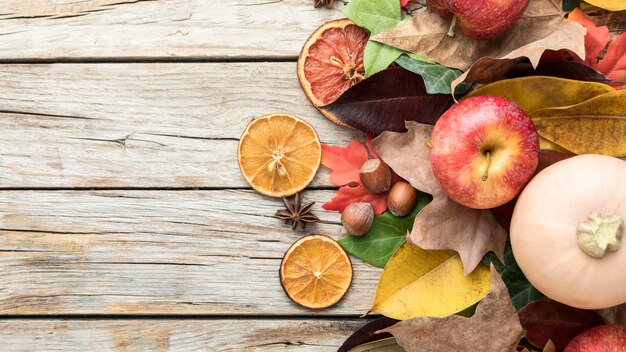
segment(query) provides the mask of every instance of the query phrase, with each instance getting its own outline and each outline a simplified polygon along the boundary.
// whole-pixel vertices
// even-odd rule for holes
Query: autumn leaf
[[[369,312],[378,313],[394,319],[402,320],[425,316],[432,316],[441,317],[460,312],[481,300],[489,291],[490,276],[488,267],[480,264],[471,274],[465,275],[459,255],[452,251],[429,251],[404,243],[397,250],[387,264],[382,274],[376,290],[376,296]]]
[[[519,63],[510,71],[506,73],[506,78],[516,78],[532,76],[547,76],[582,81],[607,83],[616,82],[595,69],[581,63],[573,61],[555,61],[553,62],[541,63],[534,69],[530,63]]]
[[[331,170],[330,182],[340,187],[336,195],[328,202],[322,206],[323,209],[341,212],[350,204],[356,202],[367,202],[371,204],[376,215],[379,215],[386,211],[387,207],[386,197],[388,193],[376,194],[371,192],[360,183],[359,171],[361,167],[369,158],[367,151],[362,143],[352,140],[347,147],[333,146],[322,143],[322,165]]]
[[[577,22],[584,26],[587,30],[585,37],[585,48],[586,56],[584,60],[580,60],[593,67],[597,66],[598,56],[608,43],[610,36],[609,30],[607,26],[596,26],[585,14],[580,8],[576,8],[568,15],[568,21],[572,21]]]
[[[443,318],[429,317],[424,317],[403,321],[381,331],[391,333],[400,345],[408,352],[439,351],[515,351],[523,332],[517,313],[509,298],[507,289],[496,271],[492,266],[491,271],[491,292],[478,304],[475,314],[469,318],[454,315]]]
[[[504,56],[492,57],[482,57],[475,62],[458,78],[452,82],[451,87],[454,90],[461,82],[480,83],[486,84],[504,78],[504,74],[508,72],[518,63],[527,58],[533,67],[537,67],[544,53],[549,52],[553,52],[565,49],[583,58],[585,57],[584,42],[585,29],[579,24],[571,23],[563,23],[553,32],[544,38],[535,41],[510,52]]]
[[[577,8],[569,14],[568,21],[579,23],[587,29],[587,34],[585,37],[585,44],[586,58],[575,58],[606,75],[613,80],[622,81],[626,81],[626,32],[615,38],[608,46],[605,56],[600,61],[598,57],[609,41],[610,36],[608,27],[604,26],[596,26],[585,14],[581,9]],[[619,85],[618,88],[623,89],[626,85]]]
[[[412,230],[407,239],[410,243],[428,250],[453,250],[459,253],[462,261],[465,274],[472,272],[480,262],[487,252],[492,251],[503,260],[504,249],[507,237],[507,232],[499,223],[491,211],[467,208],[455,202],[448,198],[436,179],[431,169],[429,148],[426,143],[430,136],[433,126],[412,122],[406,122],[408,133],[385,132],[375,139],[372,144],[382,160],[390,166],[398,175],[406,180],[414,187],[433,196],[433,200],[417,214]]]
[[[604,9],[612,11],[617,11],[626,10],[626,0],[585,0],[585,2]]]
[[[449,94],[428,94],[422,77],[402,68],[389,68],[355,85],[347,90],[334,102],[323,108],[336,118],[347,125],[371,135],[377,135],[385,131],[405,131],[405,120],[410,120],[434,124],[437,120],[453,103],[453,97]]]
[[[584,310],[568,306],[550,299],[544,299],[532,302],[519,311],[519,316],[522,326],[526,331],[525,337],[532,344],[537,347],[545,346],[550,339],[555,344],[556,350],[562,351],[573,338],[584,331],[592,327],[605,324],[602,318],[595,310]]]
[[[397,320],[385,317],[382,317],[369,322],[359,329],[346,339],[337,352],[347,352],[358,346],[375,341],[392,338],[391,334],[376,334],[377,331],[388,327],[398,322]]]
[[[576,154],[586,154],[590,153],[601,154],[619,157],[626,156],[626,106],[623,101],[626,97],[626,89],[603,94],[578,104],[570,106],[541,109],[530,114],[539,134],[544,138],[559,145]]]
[[[503,80],[488,84],[477,89],[468,94],[464,98],[483,95],[494,95],[503,97],[513,101],[529,114],[541,109],[564,106],[574,105],[588,100],[602,94],[615,91],[612,87],[602,83],[581,81],[551,77],[543,76],[531,76],[526,77]]]
[[[404,217],[399,218],[391,214],[391,212],[386,212],[379,216],[376,216],[371,227],[368,232],[361,236],[355,236],[349,235],[337,240],[347,252],[376,267],[383,268],[400,245],[405,242],[407,232],[411,230],[416,214],[431,201],[426,194],[418,193],[418,198],[416,206],[412,213]]]
[[[347,147],[334,146],[325,144],[322,144],[322,165],[328,168],[332,171],[329,181],[338,186],[343,186],[359,180],[359,171],[361,167],[369,158],[367,150],[361,143],[356,140],[351,140]]]

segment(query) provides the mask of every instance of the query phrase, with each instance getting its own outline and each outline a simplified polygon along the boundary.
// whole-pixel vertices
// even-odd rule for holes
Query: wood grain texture
[[[348,336],[368,322],[363,319],[336,319],[320,320],[280,319],[265,320],[255,319],[226,319],[180,320],[157,319],[153,320],[127,320],[123,321],[97,320],[0,320],[0,350],[15,352],[47,351],[80,352],[88,351],[99,352],[133,352],[137,351],[170,352],[214,351],[227,352],[252,351],[335,351]]]
[[[322,142],[346,145],[351,138],[359,136],[355,131],[337,126],[327,120],[310,104],[300,88],[296,75],[295,63],[206,63],[152,64],[68,64],[0,65],[0,83],[3,87],[0,102],[0,188],[83,187],[248,187],[237,165],[237,140],[247,124],[256,116],[274,112],[289,112],[302,117],[315,127]],[[329,186],[328,173],[322,170],[311,186]]]
[[[26,1],[0,1],[0,60],[31,60],[104,59],[108,60],[171,59],[191,58],[216,60],[250,58],[283,59],[296,57],[308,36],[326,20],[345,17],[340,14],[341,2],[336,2],[335,9],[314,9],[312,1],[294,0],[250,0],[228,1],[180,0],[30,0]]]
[[[307,232],[292,232],[291,228],[271,216],[283,206],[280,200],[263,197],[250,190],[220,191],[0,191],[0,314],[165,314],[357,316],[366,312],[372,301],[381,270],[365,264],[359,260],[353,260],[354,280],[346,296],[333,308],[322,310],[306,310],[291,302],[282,290],[278,277],[279,264],[283,254],[294,241],[306,233],[326,233],[338,239],[344,231],[339,224],[339,213],[324,212],[319,205],[332,197],[333,191],[309,191],[303,194],[305,199],[317,202],[313,211],[324,221],[307,228]]]

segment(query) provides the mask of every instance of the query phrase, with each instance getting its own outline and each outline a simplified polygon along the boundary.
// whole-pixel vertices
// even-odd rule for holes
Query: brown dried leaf
[[[499,58],[503,57],[519,48],[536,41],[547,37],[563,24],[564,15],[560,7],[560,1],[548,0],[531,0],[527,9],[524,14],[511,29],[496,38],[488,40],[479,40],[466,37],[458,29],[454,38],[450,38],[447,34],[451,21],[443,18],[431,11],[424,11],[402,25],[374,36],[370,39],[427,57],[445,66],[457,68],[463,71],[467,70],[473,62],[482,57],[486,56]],[[583,43],[581,53],[585,52]],[[581,30],[584,38],[585,29]],[[557,43],[561,45],[566,45],[569,43]],[[562,46],[558,48],[568,48]]]
[[[406,121],[407,133],[384,132],[371,143],[381,158],[400,176],[406,180],[414,187],[433,196],[432,202],[422,209],[417,215],[411,232],[408,236],[408,242],[427,250],[453,250],[459,253],[462,261],[465,274],[471,273],[480,262],[487,252],[492,251],[504,262],[504,252],[507,236],[507,232],[499,223],[491,211],[467,208],[453,201],[447,197],[432,172],[430,161],[430,153],[427,142],[430,138],[433,126]]]
[[[451,85],[451,89],[455,89],[457,85],[465,81],[472,83],[490,83],[500,79],[505,79],[504,75],[525,58],[528,58],[533,68],[537,67],[544,52],[548,50],[556,51],[562,49],[569,49],[577,55],[585,55],[584,39],[586,30],[583,26],[573,22],[566,22],[562,24],[546,37],[523,46],[503,56],[480,58],[469,67],[466,72],[453,81]]]
[[[443,318],[421,317],[403,321],[381,331],[391,333],[400,345],[408,352],[419,351],[515,351],[523,332],[517,313],[511,302],[506,286],[493,266],[491,266],[491,293],[477,305],[475,314],[469,318],[454,315]]]

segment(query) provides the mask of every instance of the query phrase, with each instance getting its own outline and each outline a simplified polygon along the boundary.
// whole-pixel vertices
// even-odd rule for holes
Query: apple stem
[[[488,177],[488,173],[490,165],[491,159],[491,155],[490,151],[486,151],[485,153],[487,158],[487,163],[485,171],[482,177],[481,178],[482,181],[487,181]]]
[[[454,32],[457,19],[457,15],[453,16],[449,30],[447,34],[449,37],[453,38],[455,37],[455,33]]]

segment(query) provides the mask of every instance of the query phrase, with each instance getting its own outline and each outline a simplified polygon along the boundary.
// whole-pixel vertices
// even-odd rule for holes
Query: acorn
[[[360,170],[359,174],[361,182],[367,189],[374,193],[383,193],[389,190],[391,183],[391,171],[387,165],[379,159],[370,159],[363,164]]]
[[[404,181],[399,181],[394,184],[389,193],[387,199],[387,207],[394,216],[401,217],[408,215],[415,207],[417,199],[417,191],[408,183]]]
[[[342,214],[341,219],[342,224],[349,234],[356,236],[362,236],[370,229],[373,223],[374,215],[373,209],[370,203],[362,202],[357,202],[349,205],[345,208]]]

